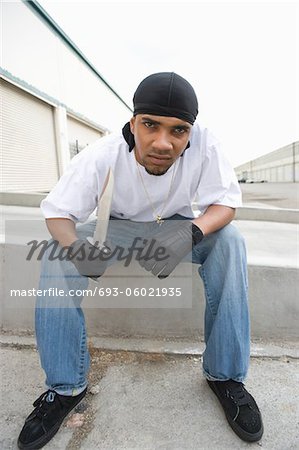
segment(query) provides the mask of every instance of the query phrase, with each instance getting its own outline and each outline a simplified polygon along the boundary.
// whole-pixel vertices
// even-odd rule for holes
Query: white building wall
[[[12,2],[2,2],[3,17],[2,24],[2,55],[1,66],[4,80],[2,84],[3,112],[2,122],[3,130],[3,175],[0,192],[49,192],[63,173],[76,152],[105,134],[114,126],[116,117],[121,128],[129,119],[132,113],[105,85],[39,17],[20,0]],[[101,46],[98,42],[99,53]]]
[[[257,182],[263,180],[271,182],[299,182],[299,141],[297,141],[284,147],[239,166],[235,170],[239,180],[243,178],[253,180]]]
[[[57,36],[22,2],[18,0],[13,2],[3,2],[2,39],[3,43],[2,50],[2,67],[14,75],[67,105],[70,109],[74,110],[109,129],[122,126],[129,120],[131,113],[121,102],[87,66],[63,43],[61,39]],[[97,44],[100,54],[102,42]]]

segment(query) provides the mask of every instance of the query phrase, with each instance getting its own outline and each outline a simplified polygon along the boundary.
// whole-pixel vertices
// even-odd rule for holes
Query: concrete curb
[[[203,342],[186,341],[178,340],[170,340],[138,339],[134,339],[107,337],[102,338],[95,336],[89,336],[89,343],[92,348],[110,351],[122,351],[148,353],[156,353],[174,355],[179,355],[202,356],[205,346]],[[299,351],[297,342],[293,341],[288,341],[283,343],[279,343],[272,341],[253,340],[251,343],[251,358],[264,358],[279,359],[284,358],[299,359]],[[34,335],[20,335],[10,334],[6,332],[5,334],[0,334],[0,346],[22,349],[28,348],[32,349],[36,349],[36,341]]]
[[[284,223],[299,223],[299,209],[282,208],[274,207],[252,206],[244,204],[244,206],[236,209],[236,220],[265,221]],[[41,201],[48,195],[44,193],[0,193],[0,205],[8,208],[8,213],[14,207],[21,207],[21,214],[26,212],[26,208],[36,208],[36,215],[40,216],[41,220],[43,220],[42,212],[39,208]],[[194,204],[194,211],[198,214],[199,212]]]
[[[198,276],[196,267],[192,267],[194,284],[190,306],[180,302],[180,296],[175,300],[177,304],[165,306],[159,304],[159,298],[153,300],[149,297],[137,297],[131,296],[114,300],[109,297],[98,295],[85,297],[83,304],[89,334],[103,337],[112,336],[119,338],[131,338],[136,336],[149,339],[162,338],[196,340],[199,336],[203,336],[204,310],[205,306],[203,286]],[[296,300],[297,294],[298,269],[278,267],[256,266],[249,266],[249,300],[251,319],[252,338],[283,340],[290,340],[299,338],[298,329],[299,306]],[[2,316],[1,325],[4,329],[13,330],[16,334],[23,330],[33,330],[35,297],[25,297],[11,296],[9,292],[9,286],[15,289],[25,289],[29,290],[38,285],[39,273],[39,262],[30,265],[30,272],[26,271],[22,264],[17,264],[16,272],[23,275],[16,281],[11,273],[7,275],[2,291]],[[120,291],[124,291],[128,286],[135,287],[138,275],[138,271],[122,274],[119,270],[115,278],[114,265],[107,272],[101,281],[101,288],[106,289],[117,286]],[[14,249],[10,249],[12,260],[7,254],[7,262],[10,267],[14,260]],[[88,289],[92,293],[96,283],[92,282]],[[22,247],[17,249],[21,260]]]
[[[236,215],[235,220],[266,221],[281,223],[290,223],[299,224],[299,210],[295,209],[275,208],[251,207],[245,205],[245,206],[236,210]]]
[[[233,221],[245,238],[248,249],[249,295],[252,334],[254,338],[283,340],[299,338],[298,321],[299,316],[298,293],[298,251],[296,244],[298,233],[296,225],[266,222],[242,221]],[[192,291],[184,291],[185,295],[171,300],[166,304],[162,297],[137,297],[133,295],[119,298],[112,302],[110,297],[96,295],[85,298],[83,305],[87,322],[88,332],[92,335],[107,337],[113,336],[119,338],[126,337],[161,338],[197,340],[203,333],[203,321],[205,304],[203,287],[197,272],[197,266],[192,266],[192,271],[188,268],[188,280],[184,274],[185,285],[193,287]],[[27,243],[33,239],[49,239],[44,220],[20,220],[13,218],[6,224],[6,244],[0,245],[0,257],[4,263],[1,278],[0,326],[16,333],[26,330],[33,330],[35,297],[12,296],[10,289],[31,290],[37,287],[40,273],[40,261],[33,259],[27,262],[28,250]],[[132,290],[141,283],[143,287],[148,285],[153,286],[154,279],[145,276],[145,272],[136,264],[129,268],[118,266],[109,268],[101,279],[101,288],[118,287],[121,292],[128,287]],[[169,283],[181,282],[176,273]],[[92,282],[89,289],[95,288],[96,283]]]

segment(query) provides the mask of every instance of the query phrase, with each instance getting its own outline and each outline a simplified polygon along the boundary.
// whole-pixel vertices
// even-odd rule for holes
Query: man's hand
[[[89,277],[95,280],[104,274],[107,266],[107,262],[111,254],[111,249],[107,246],[99,248],[92,244],[86,239],[78,239],[69,246],[69,258],[75,266],[80,274],[84,276]]]
[[[182,259],[191,251],[193,246],[197,245],[203,238],[204,236],[201,230],[193,223],[187,220],[181,220],[177,221],[168,221],[159,233],[151,239],[148,239],[146,244],[141,254],[138,262],[145,270],[149,271],[154,275],[161,279],[168,277]],[[162,257],[161,252],[162,248],[164,251]]]

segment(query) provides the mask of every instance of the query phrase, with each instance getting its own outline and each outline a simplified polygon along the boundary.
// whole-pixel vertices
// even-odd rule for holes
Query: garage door
[[[58,180],[58,169],[55,138],[53,107],[6,81],[1,80],[2,106],[1,114],[2,134],[2,175],[0,188],[2,192],[48,192]]]

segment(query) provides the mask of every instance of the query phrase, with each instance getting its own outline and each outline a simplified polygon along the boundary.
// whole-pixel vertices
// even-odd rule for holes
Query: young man
[[[203,359],[203,372],[208,384],[220,401],[230,425],[241,439],[254,442],[260,439],[263,433],[261,414],[253,398],[246,390],[243,384],[248,369],[250,344],[247,292],[247,267],[244,240],[230,223],[234,217],[236,207],[241,206],[241,193],[233,170],[219,149],[219,144],[210,132],[195,121],[198,111],[197,99],[193,88],[185,79],[174,73],[163,72],[148,76],[139,85],[134,95],[134,115],[120,133],[102,138],[73,158],[69,168],[41,205],[48,228],[54,240],[68,251],[68,259],[50,261],[48,250],[44,255],[41,273],[40,290],[54,286],[66,290],[87,288],[89,277],[98,278],[105,273],[109,257],[116,245],[128,245],[140,232],[140,225],[148,239],[141,239],[141,249],[137,260],[143,268],[158,278],[168,277],[179,263],[188,255],[192,254],[192,262],[200,265],[199,273],[204,283],[206,301],[205,324],[205,337],[206,347]],[[76,297],[61,306],[61,299],[44,296],[38,300],[36,311],[36,336],[42,366],[45,371],[48,390],[34,402],[35,409],[27,419],[18,439],[18,447],[26,449],[40,448],[48,442],[58,430],[64,418],[86,394],[89,363],[84,317],[81,307],[82,297]],[[97,205],[98,199],[105,187],[110,169],[114,174],[114,188],[111,209],[111,219],[108,230],[109,247],[97,247],[86,238],[93,235],[95,221],[76,227],[76,222],[85,222]],[[201,214],[195,218],[191,204],[196,200]],[[151,246],[151,257],[145,256]]]

